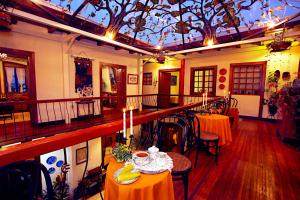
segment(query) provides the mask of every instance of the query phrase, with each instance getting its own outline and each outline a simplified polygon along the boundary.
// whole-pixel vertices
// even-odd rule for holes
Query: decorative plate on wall
[[[51,174],[53,174],[55,172],[55,168],[53,167],[52,167],[48,169],[48,173]]]
[[[225,87],[225,85],[224,84],[220,84],[219,87],[219,89],[223,90]]]
[[[219,70],[219,74],[221,75],[225,75],[227,72],[228,71],[224,68],[223,68]]]
[[[219,82],[221,82],[222,83],[226,81],[226,77],[224,76],[220,76],[219,78]]]
[[[64,163],[64,161],[60,160],[56,163],[57,168],[58,167],[61,167]]]
[[[55,156],[51,156],[47,158],[46,163],[50,165],[54,164],[57,160],[57,157]]]

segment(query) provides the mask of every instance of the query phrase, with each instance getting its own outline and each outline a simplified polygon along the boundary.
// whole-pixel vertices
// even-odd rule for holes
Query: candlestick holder
[[[127,142],[128,138],[126,138],[122,137],[122,134],[120,139],[119,142],[125,145],[127,144]],[[128,147],[130,148],[132,146],[134,137],[135,136],[131,135],[129,137],[129,143]]]

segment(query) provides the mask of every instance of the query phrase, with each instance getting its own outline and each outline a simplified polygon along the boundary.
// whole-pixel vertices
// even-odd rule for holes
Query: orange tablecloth
[[[215,114],[211,115],[204,115],[198,114],[195,116],[197,116],[200,122],[200,130],[203,131],[204,131],[217,134],[219,137],[219,146],[225,145],[226,144],[232,142],[232,139],[230,126],[229,117],[227,116]]]
[[[239,112],[238,108],[230,108],[228,112],[228,115],[233,117],[234,119],[232,127],[233,129],[237,128],[239,119]]]
[[[107,172],[105,183],[104,199],[107,200],[166,200],[174,200],[174,194],[172,177],[169,171],[164,172],[159,174],[152,175],[146,174],[142,174],[140,178],[135,182],[131,184],[127,185],[123,185],[116,183],[113,177],[114,172],[118,169],[124,166],[124,163],[117,163],[115,159],[111,159],[108,167]]]

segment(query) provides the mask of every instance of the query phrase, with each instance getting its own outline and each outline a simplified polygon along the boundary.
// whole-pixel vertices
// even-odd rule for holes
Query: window
[[[264,63],[245,63],[243,64],[232,64],[231,67],[231,90],[232,94],[236,94],[241,95],[245,94],[248,95],[260,95],[261,93],[261,88],[263,88],[264,87],[262,82],[263,78],[264,69],[263,66]]]
[[[152,85],[152,73],[143,73],[143,85]]]
[[[11,62],[3,62],[5,78],[5,92],[8,93],[27,93],[28,91],[28,84],[27,77],[25,76],[29,76],[25,73],[27,73],[27,66],[25,65],[15,63]]]
[[[191,68],[191,91],[191,95],[195,95],[200,94],[204,92],[208,92],[208,95],[213,96],[215,96],[216,92],[216,76],[217,66],[210,66],[208,67],[203,67]]]

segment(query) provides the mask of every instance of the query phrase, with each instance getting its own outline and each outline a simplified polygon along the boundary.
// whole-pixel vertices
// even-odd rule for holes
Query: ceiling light
[[[7,58],[7,54],[5,53],[0,53],[0,60],[5,60]]]
[[[209,39],[207,42],[207,46],[213,46],[214,44],[214,43],[213,39]]]
[[[111,40],[114,40],[116,35],[114,32],[108,32],[110,31],[106,32],[105,37]]]
[[[267,24],[268,28],[274,28],[275,26],[275,22],[272,20],[268,21]]]
[[[162,46],[161,45],[158,45],[154,48],[158,50],[162,49]]]

